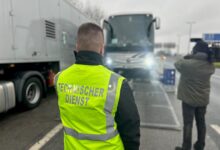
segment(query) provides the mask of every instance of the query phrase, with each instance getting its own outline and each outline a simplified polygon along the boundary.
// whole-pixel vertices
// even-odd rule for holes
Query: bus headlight
[[[108,57],[106,59],[106,63],[107,65],[111,65],[112,63],[112,59]]]
[[[145,64],[147,67],[148,68],[152,68],[154,66],[155,62],[154,57],[151,55],[147,55],[145,58]]]

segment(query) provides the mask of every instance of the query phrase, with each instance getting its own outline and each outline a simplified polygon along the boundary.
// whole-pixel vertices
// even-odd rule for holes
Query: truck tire
[[[26,80],[22,89],[22,102],[25,108],[30,109],[34,108],[39,105],[40,102],[43,94],[43,87],[41,81],[36,77],[30,77],[30,78]]]

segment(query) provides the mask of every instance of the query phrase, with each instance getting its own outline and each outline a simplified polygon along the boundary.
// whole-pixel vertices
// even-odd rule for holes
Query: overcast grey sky
[[[189,34],[189,25],[185,22],[192,21],[196,22],[192,27],[192,37],[202,37],[202,33],[220,33],[220,0],[81,0],[87,3],[90,3],[102,7],[104,11],[108,14],[122,12],[139,12],[137,11],[145,12],[149,12],[161,19],[161,29],[156,32],[156,42],[164,42],[166,41],[171,42],[178,42],[177,35],[181,35],[180,45],[182,52],[186,52],[188,42]]]

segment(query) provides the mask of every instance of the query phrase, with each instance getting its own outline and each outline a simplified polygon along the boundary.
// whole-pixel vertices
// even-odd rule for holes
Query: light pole
[[[188,55],[190,52],[190,44],[191,40],[190,42],[191,37],[192,27],[193,24],[195,24],[195,21],[190,21],[186,23],[189,24],[189,35],[188,48]]]

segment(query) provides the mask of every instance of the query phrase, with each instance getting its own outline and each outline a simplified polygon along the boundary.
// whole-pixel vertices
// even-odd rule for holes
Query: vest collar
[[[76,58],[76,64],[91,65],[103,65],[103,57],[99,54],[95,52],[87,51],[81,51],[77,53]]]

